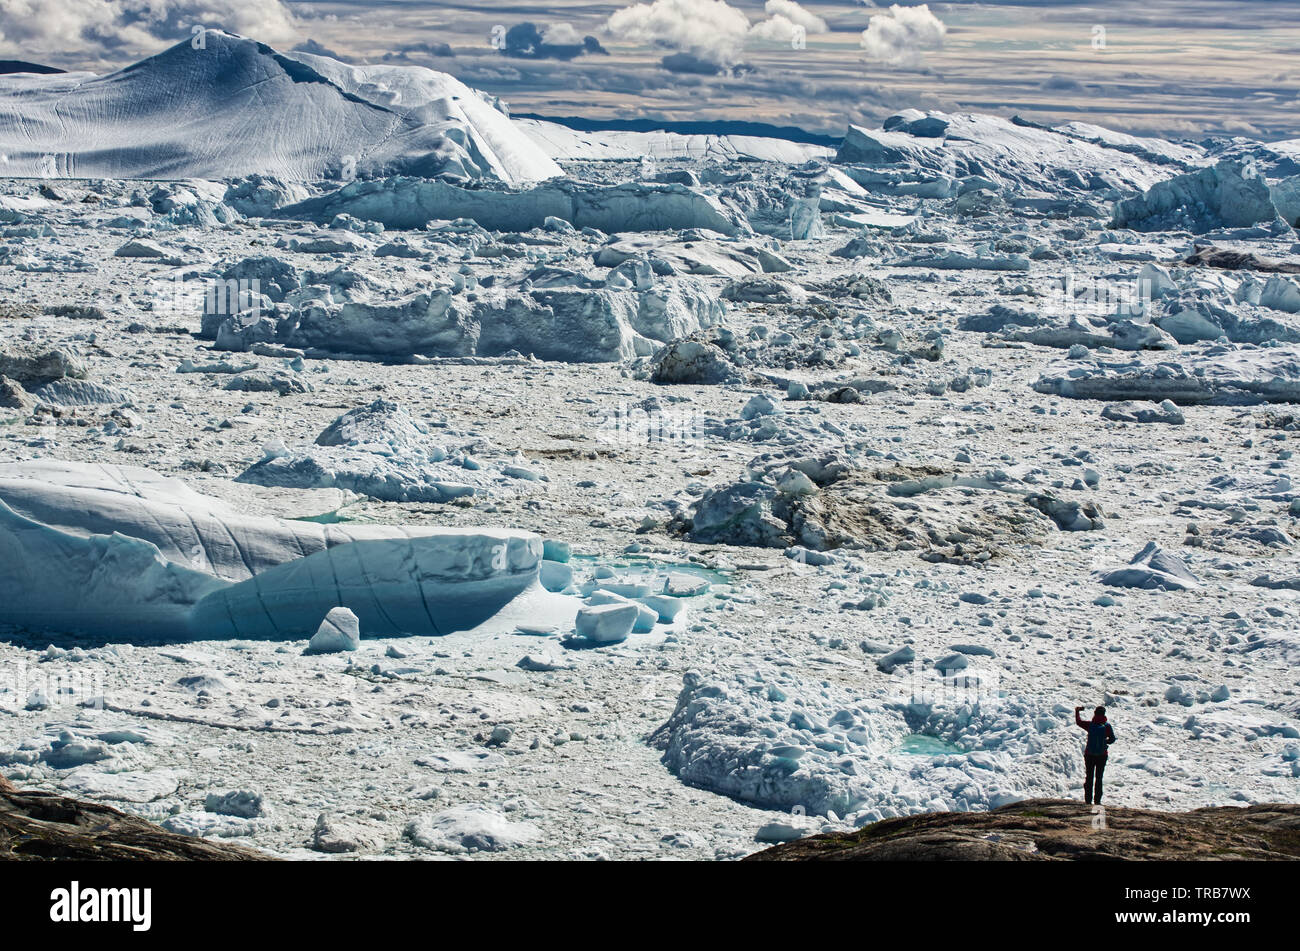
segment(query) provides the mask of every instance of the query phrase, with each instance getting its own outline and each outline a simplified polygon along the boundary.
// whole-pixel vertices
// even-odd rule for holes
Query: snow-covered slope
[[[958,178],[975,175],[1045,194],[1056,194],[1061,187],[1090,190],[1140,190],[1205,161],[1195,149],[1147,139],[1138,139],[1080,123],[1057,130],[1018,120],[980,114],[923,113],[908,110],[887,120],[882,130],[868,130],[851,125],[837,155],[837,162],[848,165],[911,167],[934,174]]]
[[[1204,148],[1150,137],[1137,137],[1088,123],[1080,122],[1070,122],[1050,130],[1075,139],[1103,147],[1133,154],[1152,162],[1187,165],[1203,164],[1205,158]]]
[[[202,50],[185,43],[105,77],[82,73],[39,77],[0,77],[0,152],[8,158],[2,170],[16,176],[132,178],[235,178],[255,173],[290,180],[363,177],[399,173],[497,179],[515,185],[559,175],[556,163],[476,91],[450,76],[420,67],[352,67],[321,56],[280,53],[261,43],[217,31],[208,31]]]
[[[685,134],[664,131],[648,132],[615,130],[581,131],[555,122],[533,119],[518,119],[515,124],[551,157],[558,160],[619,160],[638,159],[646,156],[658,159],[713,159],[731,161],[739,157],[793,164],[799,164],[815,158],[829,158],[835,150],[824,146],[770,137],[742,135]]]

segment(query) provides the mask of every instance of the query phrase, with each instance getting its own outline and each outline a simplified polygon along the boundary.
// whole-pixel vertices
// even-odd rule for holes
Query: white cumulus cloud
[[[808,34],[823,34],[828,32],[828,25],[823,19],[805,9],[793,0],[766,0],[765,11],[771,19],[783,18],[792,24],[803,27]],[[764,24],[760,23],[755,26],[755,30]]]
[[[564,46],[581,45],[584,39],[571,24],[566,22],[549,25],[542,35],[543,42],[548,45]]]
[[[749,34],[749,38],[761,41],[785,44],[793,40],[799,27],[783,15],[776,15],[753,25]],[[809,32],[805,29],[805,35]]]
[[[804,35],[829,32],[826,22],[793,0],[767,0],[765,8],[768,17],[752,25],[745,13],[722,0],[654,0],[650,3],[638,3],[615,12],[604,25],[606,33],[618,40],[645,43],[689,54],[714,65],[728,67],[738,63],[748,40],[787,43],[794,39],[801,27]]]
[[[217,28],[272,44],[293,40],[297,33],[292,14],[280,0],[0,0],[0,49],[8,56],[24,59],[55,59],[100,54],[105,58],[116,58],[120,53],[148,54],[190,38],[193,25]]]
[[[651,3],[639,3],[615,12],[606,23],[605,30],[615,39],[644,43],[688,53],[714,64],[728,66],[738,62],[750,27],[749,21],[743,12],[729,5],[723,0],[655,0]]]
[[[861,44],[870,59],[891,63],[912,62],[918,61],[923,51],[941,48],[947,28],[924,4],[914,7],[902,7],[896,4],[890,7],[888,14],[872,15],[867,29],[862,33]]]

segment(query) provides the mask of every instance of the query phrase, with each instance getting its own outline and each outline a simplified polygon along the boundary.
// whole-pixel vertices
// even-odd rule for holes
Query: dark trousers
[[[1103,789],[1103,776],[1107,760],[1107,754],[1094,755],[1084,753],[1085,773],[1084,796],[1086,804],[1101,804]]]

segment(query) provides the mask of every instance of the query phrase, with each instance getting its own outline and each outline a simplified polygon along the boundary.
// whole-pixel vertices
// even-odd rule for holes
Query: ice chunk
[[[640,616],[640,610],[637,604],[623,601],[605,604],[589,605],[578,610],[575,624],[577,635],[598,643],[609,643],[624,640],[631,633]]]
[[[560,160],[643,159],[647,157],[659,159],[686,158],[705,161],[716,160],[731,162],[744,157],[798,166],[814,158],[828,159],[835,151],[829,144],[815,144],[773,137],[731,134],[690,134],[664,131],[578,130],[556,122],[536,119],[520,119],[515,123],[553,158]]]
[[[243,215],[250,217],[266,217],[282,206],[305,199],[309,193],[305,185],[255,173],[228,185],[222,202]]]
[[[266,825],[265,820],[229,816],[205,812],[191,812],[168,816],[159,824],[168,831],[183,835],[210,838],[240,838],[254,835]]]
[[[138,239],[132,239],[115,250],[114,257],[139,258],[156,258],[173,257],[172,253],[155,242],[150,242]]]
[[[1102,409],[1101,416],[1109,420],[1142,423],[1163,423],[1175,425],[1182,425],[1186,422],[1183,413],[1172,401],[1165,400],[1158,404],[1146,401],[1127,401],[1107,404]]]
[[[406,835],[413,843],[424,848],[453,853],[484,851],[497,852],[532,843],[540,839],[540,830],[531,823],[510,821],[503,813],[481,805],[460,805],[429,816],[421,816],[407,825]]]
[[[620,237],[601,246],[594,256],[597,266],[614,268],[628,261],[645,261],[656,275],[665,276],[674,273],[697,275],[724,275],[730,277],[741,277],[762,272],[791,269],[787,261],[783,266],[779,257],[761,247],[749,246],[711,238],[684,240],[677,234],[639,234]]]
[[[206,795],[204,807],[207,812],[250,819],[264,816],[268,813],[262,793],[245,790],[232,790],[224,793],[210,793]]]
[[[772,507],[777,495],[777,488],[758,482],[742,482],[709,490],[696,504],[693,515],[692,537],[700,542],[750,545],[764,547],[788,547],[792,541],[787,524],[772,514]]]
[[[885,655],[877,660],[877,666],[882,672],[891,673],[898,666],[912,663],[915,658],[915,651],[909,646],[904,646]]]
[[[792,240],[801,240],[818,239],[825,236],[825,230],[821,218],[819,197],[797,199],[791,203],[790,214],[790,236]]]
[[[907,267],[917,267],[952,270],[1030,271],[1030,262],[1026,256],[1015,254],[991,254],[953,249],[946,249],[935,253],[915,254],[890,262],[892,266]]]
[[[380,851],[384,846],[383,834],[370,823],[328,813],[321,813],[317,818],[312,836],[312,850],[330,854],[369,853]]]
[[[263,458],[237,477],[237,481],[278,487],[342,489],[385,501],[408,502],[444,502],[494,491],[516,493],[513,480],[521,478],[525,468],[516,465],[466,466],[463,448],[453,461],[446,446],[433,440],[424,425],[413,419],[403,405],[380,399],[342,414],[310,444],[290,448],[270,443]],[[457,436],[451,430],[440,430],[440,435],[449,439]],[[476,441],[470,437],[460,436],[467,447]]]
[[[792,817],[788,819],[769,822],[760,827],[755,834],[755,840],[762,843],[781,843],[793,841],[800,839],[815,832],[816,828],[812,822],[806,818]]]
[[[567,663],[548,654],[527,654],[517,662],[516,666],[524,670],[532,672],[550,672],[568,668]]]
[[[1300,286],[1293,280],[1278,276],[1274,276],[1269,279],[1260,293],[1259,302],[1261,306],[1289,313],[1300,313]]]
[[[334,653],[358,650],[360,642],[359,622],[355,614],[346,607],[336,607],[328,612],[309,642],[309,653]]]
[[[1149,542],[1130,562],[1128,566],[1100,573],[1098,581],[1107,586],[1153,590],[1158,589],[1170,591],[1188,590],[1199,585],[1199,581],[1180,559],[1163,551],[1155,542]]]
[[[543,560],[540,565],[540,582],[546,590],[554,592],[562,591],[573,583],[573,570],[571,565],[548,560]]]
[[[780,304],[803,303],[807,298],[807,293],[798,285],[766,277],[755,276],[733,281],[723,288],[720,295],[724,300],[743,302],[771,304]]]
[[[672,342],[654,355],[653,362],[652,380],[657,383],[674,384],[714,384],[739,381],[743,375],[731,364],[723,350],[708,340],[685,338]]]
[[[92,766],[84,766],[73,770],[61,778],[61,784],[72,795],[111,801],[137,803],[149,803],[171,796],[175,793],[184,774],[171,769],[129,770],[102,772]]]
[[[666,595],[652,595],[642,598],[643,602],[657,613],[660,621],[670,624],[687,606],[688,602],[683,598]]]
[[[0,374],[0,408],[18,410],[24,413],[30,413],[37,403],[27,392],[21,383]]]
[[[1016,307],[998,304],[983,313],[970,315],[959,320],[957,329],[999,334],[1004,339],[1066,349],[1078,346],[1089,348],[1110,347],[1121,350],[1173,349],[1175,340],[1159,327],[1122,318],[1084,322],[1074,315],[1064,319],[1042,315]]]

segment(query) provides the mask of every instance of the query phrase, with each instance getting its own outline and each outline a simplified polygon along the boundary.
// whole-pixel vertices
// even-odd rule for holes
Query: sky
[[[874,127],[901,108],[986,112],[1050,123],[1085,121],[1135,134],[1197,139],[1216,133],[1269,139],[1300,136],[1300,0],[1096,0],[1090,3],[1031,0],[875,5],[854,0],[615,0],[451,0],[0,0],[0,59],[19,59],[72,69],[109,72],[188,38],[194,25],[223,28],[281,48],[325,52],[350,62],[424,66],[446,72],[505,101],[514,113],[686,122],[726,119],[772,123],[838,137],[849,122]]]

